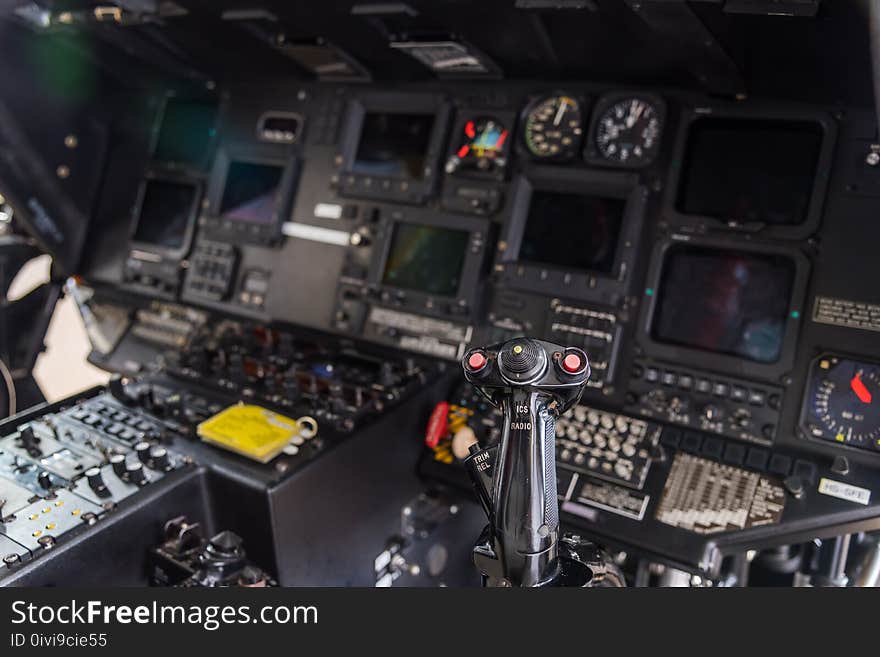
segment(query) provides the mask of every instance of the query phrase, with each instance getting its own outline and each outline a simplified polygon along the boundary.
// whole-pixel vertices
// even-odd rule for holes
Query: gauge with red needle
[[[498,120],[492,117],[484,116],[466,120],[462,128],[462,133],[455,150],[450,154],[445,167],[447,173],[451,174],[461,171],[466,171],[490,173],[499,173],[505,168],[507,161],[509,130]]]
[[[811,437],[869,450],[880,451],[880,365],[832,356],[822,356],[813,363],[807,398],[802,416],[802,430]]]
[[[860,369],[850,381],[850,387],[860,401],[865,404],[872,404],[873,396],[871,392],[862,380],[863,372]]]

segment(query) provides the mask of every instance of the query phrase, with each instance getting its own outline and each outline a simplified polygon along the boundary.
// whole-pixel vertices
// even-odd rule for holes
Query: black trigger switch
[[[843,456],[836,456],[831,467],[831,471],[836,474],[843,476],[849,474],[850,468],[847,458]]]
[[[783,483],[784,487],[790,494],[796,498],[800,498],[804,495],[805,489],[803,482],[800,477],[796,475],[793,475],[786,478]]]

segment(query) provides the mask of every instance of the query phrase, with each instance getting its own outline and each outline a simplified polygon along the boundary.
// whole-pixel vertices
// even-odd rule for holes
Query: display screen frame
[[[793,109],[771,105],[760,105],[752,103],[748,108],[721,104],[708,107],[696,107],[683,110],[669,171],[669,180],[663,202],[663,215],[672,230],[687,229],[708,233],[731,233],[757,234],[767,238],[787,240],[801,240],[815,233],[819,226],[826,197],[837,134],[837,126],[831,116],[823,112]],[[724,218],[682,212],[678,208],[679,194],[686,174],[687,156],[693,123],[708,118],[763,122],[786,122],[813,123],[820,127],[822,134],[811,195],[804,221],[795,225],[743,224],[728,223]]]
[[[422,310],[438,312],[436,300],[452,301],[461,307],[469,309],[475,307],[480,291],[479,281],[485,258],[485,253],[489,238],[490,225],[489,220],[470,216],[438,215],[421,211],[396,213],[381,220],[377,231],[377,244],[370,267],[369,280],[376,288],[384,291],[399,303],[402,297],[407,300],[406,306],[414,309],[421,306]],[[391,250],[397,224],[408,224],[448,230],[468,232],[468,237],[457,291],[454,295],[443,296],[412,289],[399,287],[382,282]]]
[[[138,188],[137,199],[133,210],[129,236],[129,243],[132,250],[154,254],[169,259],[183,259],[191,248],[198,212],[202,202],[204,187],[200,180],[181,175],[147,173],[142,180]],[[187,218],[187,223],[180,247],[173,248],[136,240],[136,235],[148,189],[150,183],[165,183],[188,186],[193,189],[193,200],[190,206]]]
[[[581,171],[559,166],[534,166],[527,169],[515,179],[511,196],[511,217],[502,235],[497,268],[504,283],[509,287],[543,294],[608,304],[613,304],[629,291],[645,213],[648,191],[639,181],[637,174],[618,172]],[[521,261],[519,257],[529,215],[532,196],[536,191],[599,197],[623,200],[625,204],[618,233],[616,250],[610,271],[568,270],[538,263]]]
[[[804,320],[805,300],[810,268],[809,260],[799,249],[782,244],[776,245],[752,243],[731,243],[729,239],[673,234],[670,238],[658,243],[652,253],[644,291],[638,338],[645,356],[698,369],[705,369],[707,360],[711,362],[711,369],[725,374],[753,379],[757,378],[776,382],[793,367],[799,331]],[[779,256],[789,259],[793,266],[793,276],[779,358],[774,363],[765,363],[734,355],[710,351],[697,347],[679,345],[656,340],[652,334],[655,316],[662,301],[659,294],[668,253],[672,248],[684,246],[728,252],[734,251],[749,254]]]
[[[288,220],[294,199],[296,182],[299,169],[299,159],[291,154],[282,157],[265,152],[271,146],[263,146],[251,149],[224,148],[218,153],[212,173],[206,203],[204,209],[205,223],[209,224],[208,232],[220,232],[226,235],[236,235],[245,241],[255,240],[259,241],[280,236],[283,223]],[[278,167],[282,172],[273,206],[273,217],[269,223],[248,222],[232,218],[220,212],[228,178],[233,163],[239,163]]]
[[[446,140],[451,114],[451,106],[444,96],[436,94],[404,93],[366,93],[349,103],[339,156],[339,173],[338,192],[344,196],[384,199],[414,204],[422,204],[435,192],[442,168],[441,159],[446,149]],[[365,174],[358,171],[355,163],[366,116],[377,113],[409,115],[420,114],[433,116],[433,124],[425,155],[421,178],[405,178]]]

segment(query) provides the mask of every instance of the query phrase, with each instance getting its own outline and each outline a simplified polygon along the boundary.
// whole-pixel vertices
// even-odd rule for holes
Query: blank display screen
[[[620,199],[536,190],[532,194],[525,228],[519,254],[519,261],[549,266],[554,268],[609,273],[613,269],[626,201]]]
[[[441,296],[455,296],[458,291],[469,238],[467,231],[412,224],[398,223],[395,228],[383,274],[383,283],[393,286]]]
[[[375,113],[369,112],[364,117],[358,145],[352,168],[354,173],[386,177],[413,179],[422,179],[435,119],[434,115],[415,114]]]
[[[779,255],[732,251],[692,246],[674,246],[668,251],[663,266],[651,328],[652,337],[659,342],[692,347],[711,352],[736,356],[759,363],[773,363],[778,361],[782,349],[795,272],[794,264],[789,258]]]
[[[136,228],[133,237],[134,242],[152,245],[169,249],[178,249],[182,247],[193,212],[197,191],[196,187],[190,184],[156,180],[149,180],[146,184]]]
[[[723,118],[702,118],[693,122],[690,129],[677,199],[677,210],[685,214],[713,217],[726,222],[757,223],[772,225],[797,225],[804,222],[809,212],[823,136],[821,124],[807,121],[755,120]]]
[[[274,222],[280,185],[283,175],[283,166],[232,161],[229,166],[221,203],[220,213],[225,218],[255,224],[270,224]]]
[[[166,104],[153,157],[157,160],[190,165],[200,165],[204,164],[211,147],[216,128],[217,105],[210,103],[170,99]]]

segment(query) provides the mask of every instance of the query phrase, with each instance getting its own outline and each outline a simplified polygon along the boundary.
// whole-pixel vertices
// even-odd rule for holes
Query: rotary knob
[[[171,464],[167,450],[163,447],[157,446],[150,449],[150,466],[155,470],[167,471],[171,469]]]
[[[122,454],[115,454],[110,457],[109,461],[114,473],[121,478],[126,474],[126,457]]]
[[[151,445],[147,442],[143,441],[136,444],[134,448],[139,461],[145,465],[149,463]]]
[[[89,487],[98,495],[102,497],[108,495],[109,492],[103,478],[101,469],[97,467],[94,467],[87,470],[85,474]]]
[[[139,486],[143,486],[147,483],[147,479],[143,464],[139,462],[137,462],[126,465],[126,476],[129,482]]]

